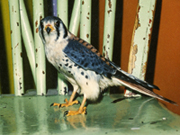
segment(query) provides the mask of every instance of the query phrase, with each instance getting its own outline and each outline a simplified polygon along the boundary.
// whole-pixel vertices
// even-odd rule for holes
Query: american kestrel
[[[67,111],[66,114],[67,116],[81,114],[86,114],[86,107],[84,107],[87,99],[92,100],[96,100],[101,92],[106,88],[110,86],[119,86],[123,85],[133,90],[146,95],[174,104],[176,103],[159,95],[158,95],[151,91],[151,89],[160,89],[156,86],[141,80],[126,72],[120,69],[121,68],[111,61],[102,56],[94,46],[81,39],[77,37],[70,32],[69,32],[60,18],[52,16],[48,16],[40,21],[39,34],[41,38],[45,48],[45,53],[48,60],[60,73],[64,75],[67,80],[72,84],[73,88],[73,92],[69,100],[65,99],[65,103],[62,104],[56,103],[51,104],[54,106],[65,107],[70,106],[74,104],[78,104],[77,100],[73,100],[76,94],[77,93],[82,94],[84,97],[79,109],[76,111]]]

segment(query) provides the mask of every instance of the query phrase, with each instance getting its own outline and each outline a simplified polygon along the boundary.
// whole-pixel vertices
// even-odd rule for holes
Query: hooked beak
[[[49,34],[51,30],[51,28],[47,27],[46,30],[47,33]]]
[[[50,25],[48,25],[50,24],[46,25],[45,29],[48,34],[55,29]]]

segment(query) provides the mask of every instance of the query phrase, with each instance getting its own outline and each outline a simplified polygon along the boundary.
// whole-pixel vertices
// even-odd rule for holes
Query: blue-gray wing
[[[90,70],[94,71],[99,74],[101,74],[109,78],[113,75],[114,75],[117,70],[113,68],[107,64],[105,64],[107,63],[100,58],[96,53],[91,51],[91,49],[89,49],[81,43],[79,41],[75,40],[69,40],[69,42],[68,44],[63,51],[69,58],[79,66],[84,69],[86,70]]]
[[[137,84],[142,86],[146,88],[151,90],[152,88],[159,89],[157,86],[150,84],[133,76],[134,75],[129,74],[122,70],[121,70],[119,66],[109,60],[105,59],[103,59],[90,49],[89,49],[84,45],[77,40],[69,40],[69,42],[68,44],[63,51],[72,61],[82,68],[86,70],[90,70],[94,71],[99,74],[103,75],[109,78],[110,78],[113,76],[125,81]],[[108,63],[110,64],[107,64]]]

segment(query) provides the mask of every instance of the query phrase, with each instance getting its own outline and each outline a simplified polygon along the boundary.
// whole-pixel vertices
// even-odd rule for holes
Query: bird
[[[87,113],[85,104],[87,100],[96,101],[103,90],[109,87],[114,86],[124,86],[130,88],[130,89],[148,96],[162,100],[168,102],[172,104],[177,105],[174,101],[172,101],[153,92],[152,89],[160,90],[158,86],[149,83],[145,81],[141,80],[134,76],[124,71],[117,65],[113,62],[101,55],[99,51],[92,45],[84,40],[74,35],[68,30],[63,22],[59,17],[53,16],[48,16],[40,20],[39,29],[38,27],[39,34],[45,49],[45,53],[48,61],[70,82],[73,87],[73,91],[69,100],[65,98],[65,103],[52,103],[51,106],[66,107],[74,105],[80,102],[74,99],[77,93],[84,96],[81,104],[78,110],[72,111],[70,110],[65,112],[65,116],[71,116],[81,114],[85,114]]]

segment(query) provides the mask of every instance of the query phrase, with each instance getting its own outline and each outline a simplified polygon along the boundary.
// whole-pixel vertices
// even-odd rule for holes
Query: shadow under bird
[[[69,32],[60,18],[52,16],[48,16],[40,21],[39,30],[39,34],[45,47],[45,53],[48,60],[60,73],[64,75],[67,80],[72,84],[73,88],[73,92],[69,100],[65,99],[65,103],[59,104],[61,103],[53,103],[52,106],[66,107],[80,103],[76,100],[74,100],[76,93],[82,94],[84,97],[82,103],[77,111],[69,111],[65,112],[66,116],[81,114],[86,114],[86,109],[85,104],[87,99],[92,100],[96,100],[101,92],[106,88],[112,86],[120,86],[122,85],[140,93],[162,100],[173,104],[178,105],[176,103],[168,99],[154,93],[151,89],[155,89],[159,90],[160,89],[156,86],[143,81],[124,71],[118,66],[116,64],[102,56],[93,46],[82,39],[77,37],[70,32]]]

